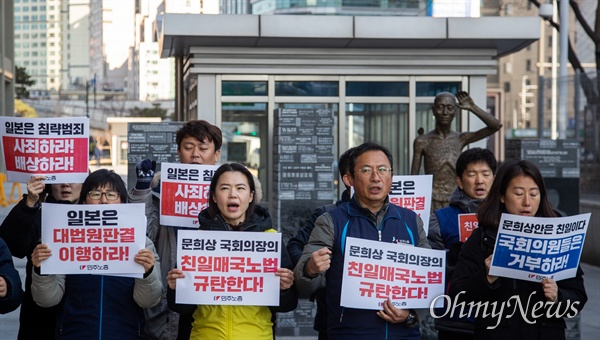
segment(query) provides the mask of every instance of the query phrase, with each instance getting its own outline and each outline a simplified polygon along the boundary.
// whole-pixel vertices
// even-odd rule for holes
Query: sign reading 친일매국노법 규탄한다
[[[214,305],[238,305],[275,306],[279,305],[280,289],[280,278],[275,274],[281,265],[281,251],[282,243],[281,234],[276,232],[201,231],[197,230],[180,230],[178,234],[177,247],[177,267],[183,271],[185,278],[178,279],[176,285],[176,303]]]
[[[340,304],[345,307],[378,310],[382,309],[381,304],[388,299],[398,308],[402,309],[415,308],[429,308],[433,301],[436,307],[441,307],[444,300],[435,298],[444,294],[446,251],[415,247],[399,243],[383,242],[347,237],[344,255],[344,267]]]

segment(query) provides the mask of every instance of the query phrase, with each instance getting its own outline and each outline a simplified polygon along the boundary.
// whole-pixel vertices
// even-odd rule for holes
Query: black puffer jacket
[[[26,205],[27,195],[23,195],[22,200],[14,206],[5,219],[0,227],[0,238],[4,239],[12,255],[19,258],[27,258],[26,271],[25,290],[20,311],[20,320],[18,340],[41,339],[54,339],[55,331],[55,319],[58,311],[57,307],[44,308],[37,305],[33,300],[31,292],[32,274],[32,268],[31,255],[36,246],[41,242],[41,207],[38,202],[33,208]],[[58,203],[71,204],[71,201],[56,201],[50,194],[45,201],[49,203]]]
[[[545,306],[534,311],[537,317],[532,316],[535,304],[546,303],[541,283],[500,277],[491,285],[487,282],[485,260],[493,250],[485,240],[493,238],[497,232],[481,227],[476,229],[462,247],[458,262],[450,286],[450,294],[453,298],[461,293],[459,301],[471,302],[487,304],[486,318],[481,307],[475,321],[475,339],[565,339],[565,322],[563,317],[556,316],[559,303],[558,315],[571,316],[583,309],[587,299],[583,279],[583,271],[578,267],[576,277],[557,281],[558,289],[558,302],[551,307]],[[501,306],[504,306],[503,314],[499,317],[491,313],[495,303],[494,313],[498,313]],[[517,296],[528,320],[525,320],[516,301]],[[510,306],[505,303],[511,299]],[[493,329],[487,328],[499,324]]]

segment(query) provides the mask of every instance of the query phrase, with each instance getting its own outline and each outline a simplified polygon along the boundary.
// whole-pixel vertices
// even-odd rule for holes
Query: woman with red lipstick
[[[565,307],[571,314],[581,311],[587,300],[583,279],[583,271],[579,267],[576,277],[559,281],[546,278],[541,283],[488,275],[497,233],[502,213],[540,217],[557,217],[548,199],[545,185],[539,169],[531,162],[524,160],[513,160],[505,163],[500,167],[487,197],[480,206],[478,212],[479,228],[474,231],[462,248],[450,287],[450,296],[457,296],[459,302],[485,303],[489,306],[495,304],[498,309],[512,298],[513,304],[501,315],[484,314],[481,309],[476,317],[474,339],[565,339]],[[523,312],[514,303],[515,296],[521,302]]]
[[[175,297],[176,279],[185,277],[181,269],[172,269],[167,277],[169,288],[167,295],[169,306],[173,311],[186,313],[190,310],[194,311],[190,339],[258,339],[271,340],[275,337],[273,330],[274,326],[275,312],[286,312],[295,309],[297,304],[297,290],[292,287],[294,279],[291,262],[284,246],[282,249],[282,268],[278,269],[276,275],[280,277],[280,305],[271,307],[261,306],[201,305],[184,305],[175,303]],[[238,163],[222,164],[213,175],[210,186],[210,198],[208,207],[199,214],[200,230],[238,231],[251,232],[276,232],[273,228],[271,220],[267,210],[256,204],[256,188],[253,176],[246,167]]]
[[[32,176],[26,185],[28,193],[21,200],[10,212],[0,227],[0,238],[4,239],[12,255],[19,258],[27,258],[26,270],[25,291],[20,311],[20,320],[18,340],[39,339],[54,339],[56,307],[44,308],[37,305],[33,300],[31,292],[32,274],[32,267],[31,254],[41,239],[41,202],[73,204],[79,200],[82,183],[44,184],[44,176]]]

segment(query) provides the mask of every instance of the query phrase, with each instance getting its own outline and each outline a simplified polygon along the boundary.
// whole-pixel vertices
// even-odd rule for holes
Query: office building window
[[[346,82],[346,96],[363,96],[376,97],[399,96],[408,96],[408,82]]]
[[[460,82],[418,82],[416,85],[416,97],[427,96],[434,96],[441,92],[446,92],[455,93],[460,90]]]
[[[248,96],[267,95],[267,81],[222,81],[222,95],[227,96]]]
[[[275,95],[278,96],[339,96],[339,83],[336,81],[317,81],[313,82],[307,81],[277,81],[275,84]]]

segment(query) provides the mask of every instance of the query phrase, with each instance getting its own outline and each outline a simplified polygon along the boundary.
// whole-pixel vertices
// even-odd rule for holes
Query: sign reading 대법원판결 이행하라
[[[104,275],[117,274],[124,276],[141,277],[144,271],[144,266],[134,262],[134,258],[138,251],[144,248],[146,243],[146,219],[143,203],[118,204],[85,204],[81,205],[42,203],[42,243],[46,243],[52,252],[52,256],[42,262],[41,269],[41,274],[100,274]]]
[[[88,174],[89,132],[89,119],[84,117],[66,118],[36,118],[0,117],[0,142],[2,146],[8,181],[26,183],[34,175],[44,175],[46,183],[80,183],[84,181]]]

